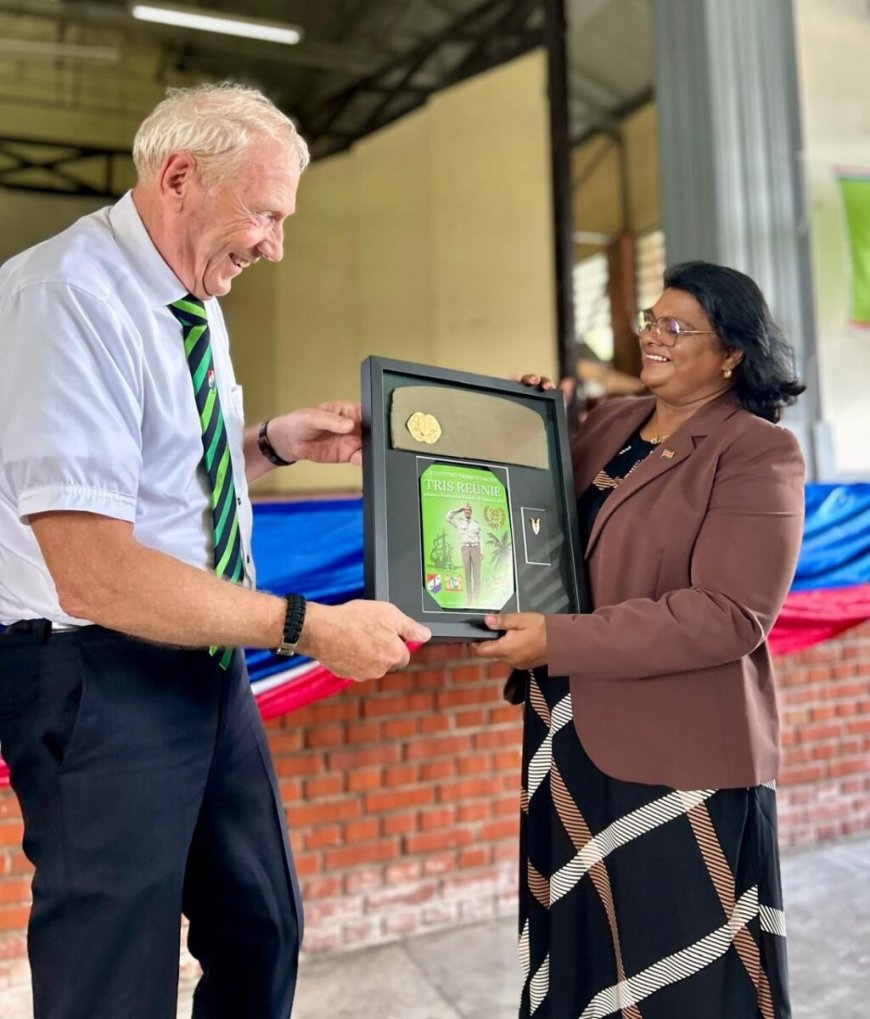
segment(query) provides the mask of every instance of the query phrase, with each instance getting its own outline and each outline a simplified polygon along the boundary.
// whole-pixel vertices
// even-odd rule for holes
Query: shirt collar
[[[163,308],[186,295],[187,290],[157,250],[144,225],[133,200],[132,191],[128,191],[109,211],[110,224],[117,243],[122,250],[140,287],[152,308]]]

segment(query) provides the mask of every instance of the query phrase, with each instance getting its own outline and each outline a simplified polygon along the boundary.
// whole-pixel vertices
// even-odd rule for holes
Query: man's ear
[[[196,168],[196,159],[191,153],[184,151],[176,151],[168,154],[164,160],[158,175],[158,186],[163,195],[179,200],[183,200],[195,174]]]

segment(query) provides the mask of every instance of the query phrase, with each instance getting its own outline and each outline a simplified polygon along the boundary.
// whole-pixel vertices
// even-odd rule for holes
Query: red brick
[[[291,828],[300,828],[357,818],[362,812],[361,802],[355,798],[335,802],[303,804],[288,807],[287,813]]]
[[[516,721],[519,713],[517,706],[511,705],[502,706],[489,709],[489,722],[494,725]]]
[[[431,786],[412,789],[394,790],[368,794],[365,799],[366,813],[379,813],[432,803],[435,797],[435,791]]]
[[[0,906],[0,931],[16,931],[27,926],[30,910],[29,906],[5,906]]]
[[[489,754],[478,753],[460,756],[457,761],[457,770],[460,775],[467,775],[485,773],[491,770],[492,764],[492,760]]]
[[[385,878],[383,868],[375,868],[359,869],[347,875],[344,880],[345,892],[350,895],[368,892],[382,887]]]
[[[419,815],[415,812],[401,812],[387,815],[383,817],[382,824],[383,831],[387,835],[398,835],[411,833],[416,831],[418,827]]]
[[[477,709],[457,713],[455,717],[457,728],[473,728],[478,729],[483,727],[486,723],[486,712],[482,709]]]
[[[274,760],[275,773],[281,778],[286,777],[313,775],[321,773],[324,769],[324,760],[318,755],[292,755],[279,757]]]
[[[306,799],[318,799],[337,795],[343,792],[345,783],[343,775],[335,774],[306,780],[304,784],[304,795]]]
[[[490,863],[492,856],[491,847],[486,846],[465,850],[461,850],[459,854],[459,866],[464,869],[469,869],[486,865]]]
[[[0,880],[0,903],[29,903],[31,898],[31,884],[29,880],[18,878],[14,879]]]
[[[383,781],[385,786],[391,788],[413,784],[418,780],[419,772],[419,765],[400,765],[388,767],[384,770],[384,776]]]
[[[452,681],[456,683],[469,683],[478,682],[486,678],[484,670],[481,665],[465,665],[454,669],[451,672]]]
[[[411,860],[388,865],[385,869],[384,876],[387,885],[391,884],[404,883],[417,880],[421,873],[421,865],[419,861],[415,860]]]
[[[395,692],[399,692],[408,691],[416,688],[416,678],[413,673],[405,672],[401,672],[385,676],[377,682],[378,691]]]
[[[345,839],[347,843],[353,843],[372,840],[379,836],[380,822],[377,818],[367,818],[362,820],[346,824],[344,828]]]
[[[365,863],[382,862],[394,859],[399,855],[398,844],[392,840],[381,839],[375,842],[338,849],[325,851],[325,868],[330,871],[354,866]]]
[[[494,841],[502,839],[510,838],[514,839],[518,836],[519,826],[518,818],[511,820],[503,820],[482,825],[479,834],[480,841]]]
[[[473,740],[475,748],[493,748],[505,746],[512,746],[521,747],[522,733],[521,724],[510,728],[498,729],[492,729],[476,734]]]
[[[385,739],[394,740],[401,740],[413,736],[417,730],[417,720],[412,718],[393,720],[383,723],[383,735]]]
[[[490,801],[481,801],[472,803],[460,803],[457,808],[457,820],[461,823],[471,823],[487,819],[491,816],[492,808]]]
[[[458,828],[448,831],[434,831],[429,833],[406,836],[403,841],[403,846],[405,851],[412,854],[437,852],[466,845],[474,841],[474,836],[470,830],[463,828]]]
[[[382,725],[377,722],[366,721],[368,722],[351,723],[346,726],[346,742],[350,743],[371,742],[376,742],[382,738]]]
[[[399,761],[400,757],[400,749],[397,745],[388,744],[369,747],[362,747],[349,750],[335,751],[328,755],[328,768],[337,770],[354,769],[380,764],[387,764]]]
[[[373,698],[364,702],[363,709],[364,718],[378,717],[393,714],[406,714],[431,711],[433,706],[433,695],[428,692],[417,692],[412,694],[400,696]]]
[[[329,748],[342,745],[344,741],[344,728],[341,724],[318,726],[307,729],[305,733],[305,746],[312,748]]]
[[[10,820],[0,823],[0,845],[9,846],[20,846],[23,838],[23,823],[17,820]]]
[[[421,811],[419,815],[419,822],[418,826],[421,831],[428,831],[437,828],[443,828],[453,824],[456,818],[456,807],[442,807],[434,809]]]
[[[405,747],[405,756],[407,760],[422,759],[428,759],[445,755],[457,755],[462,754],[470,750],[472,745],[471,737],[467,735],[456,735],[447,737],[424,739],[419,739]]]
[[[456,772],[456,764],[454,760],[449,758],[444,758],[433,761],[422,763],[420,767],[420,777],[421,781],[430,782],[452,777]]]
[[[303,843],[306,850],[315,850],[342,844],[342,830],[340,826],[336,825],[330,825],[314,829],[305,833],[303,837]]]
[[[439,800],[444,802],[496,796],[502,790],[501,782],[496,778],[487,779],[476,778],[443,785],[438,789]]]
[[[382,769],[378,768],[363,768],[349,773],[347,781],[348,789],[353,792],[357,792],[364,791],[380,787],[382,783]]]
[[[342,888],[342,883],[340,878],[333,876],[327,877],[318,877],[305,882],[302,888],[302,893],[303,897],[306,902],[337,896],[341,894]]]
[[[451,728],[451,719],[449,715],[432,714],[418,720],[418,731],[423,734],[429,734],[446,731]]]
[[[301,730],[280,730],[268,733],[268,742],[272,755],[276,756],[287,753],[294,753],[300,751],[303,745],[303,734]]]

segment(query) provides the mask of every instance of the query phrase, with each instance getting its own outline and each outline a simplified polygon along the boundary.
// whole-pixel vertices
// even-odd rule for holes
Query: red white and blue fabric
[[[802,549],[794,583],[769,639],[775,654],[787,654],[830,638],[870,618],[870,483],[846,485],[808,485],[806,491],[806,522]],[[275,593],[302,592],[312,600],[335,605],[363,594],[362,505],[360,498],[265,503],[254,506],[253,548],[260,587]],[[252,686],[264,720],[289,712],[344,689],[350,682],[335,677],[317,662],[297,657],[289,660],[264,651],[248,651],[247,658]],[[5,780],[5,768],[0,761],[0,784]]]

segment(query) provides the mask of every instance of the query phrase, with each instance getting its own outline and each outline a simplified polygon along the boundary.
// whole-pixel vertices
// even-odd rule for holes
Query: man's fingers
[[[397,631],[399,636],[405,640],[421,644],[428,642],[431,638],[431,632],[428,627],[415,621],[409,617],[404,616],[401,621]]]

